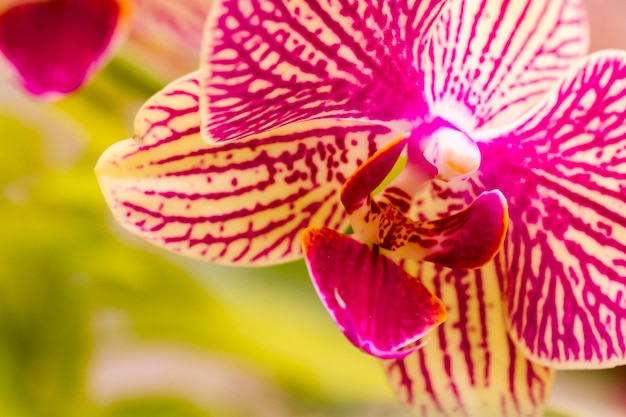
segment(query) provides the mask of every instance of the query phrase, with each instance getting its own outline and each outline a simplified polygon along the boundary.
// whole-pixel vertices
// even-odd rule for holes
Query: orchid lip
[[[363,339],[359,333],[357,322],[351,317],[349,308],[344,300],[339,293],[339,288],[335,288],[333,294],[338,309],[342,311],[345,322],[342,327],[342,330],[349,341],[364,352],[380,359],[400,359],[405,357],[424,346],[425,342],[423,339],[424,335],[419,335],[399,341],[392,347],[384,349],[378,346],[376,342],[368,338]],[[337,315],[333,315],[335,320],[338,320]]]
[[[351,343],[365,353],[383,359],[400,359],[420,348],[424,337],[444,321],[446,316],[445,308],[438,298],[415,277],[411,276],[394,261],[377,248],[358,241],[355,237],[322,227],[310,227],[304,230],[302,237],[302,246],[306,264],[314,286],[320,298],[339,328]]]

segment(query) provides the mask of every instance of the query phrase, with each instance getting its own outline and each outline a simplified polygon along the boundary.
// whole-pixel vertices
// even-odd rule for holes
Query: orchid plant
[[[261,266],[305,258],[316,291],[340,329],[357,348],[381,360],[397,393],[419,416],[541,416],[555,369],[611,367],[626,363],[626,110],[626,52],[605,51],[586,56],[587,32],[584,8],[579,0],[403,0],[383,1],[349,0],[215,0],[206,22],[200,69],[170,84],[146,103],[136,115],[135,137],[109,147],[96,166],[100,185],[116,219],[128,229],[160,247],[208,262],[244,266]]]
[[[194,49],[193,56],[197,57],[202,31],[202,26],[210,0],[190,0],[174,4],[168,0],[1,0],[0,5],[0,70],[32,97],[44,100],[54,100],[75,92],[91,80],[131,35],[131,41],[137,40],[144,44],[147,37],[153,41],[167,36],[167,44],[179,50]]]

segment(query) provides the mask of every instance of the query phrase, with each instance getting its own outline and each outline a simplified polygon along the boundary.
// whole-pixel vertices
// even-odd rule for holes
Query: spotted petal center
[[[443,213],[441,218],[428,221],[418,221],[407,216],[414,197],[428,178],[421,168],[430,161],[447,180],[465,179],[479,167],[480,153],[475,143],[461,131],[445,126],[431,129],[431,134],[424,135],[418,139],[413,135],[402,136],[377,152],[361,166],[345,183],[342,190],[341,200],[349,216],[356,238],[362,242],[392,252],[394,257],[435,262],[451,268],[473,269],[481,267],[494,257],[503,243],[508,221],[507,202],[498,190],[482,193],[473,203],[456,213]],[[372,197],[373,191],[390,173],[406,147],[409,147],[407,167],[378,196]],[[414,152],[425,142],[425,153]]]

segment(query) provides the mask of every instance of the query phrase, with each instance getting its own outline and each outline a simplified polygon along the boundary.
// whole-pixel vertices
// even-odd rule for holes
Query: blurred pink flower
[[[178,75],[194,68],[199,52],[203,24],[210,0],[190,0],[182,2],[175,2],[164,0],[9,0],[0,7],[0,69],[27,92],[40,99],[54,99],[70,94],[89,82],[118,50],[131,32],[131,51],[139,60],[148,58],[148,62],[139,64],[158,71],[161,66],[168,68],[173,64],[183,68]],[[142,52],[152,49],[157,53]]]

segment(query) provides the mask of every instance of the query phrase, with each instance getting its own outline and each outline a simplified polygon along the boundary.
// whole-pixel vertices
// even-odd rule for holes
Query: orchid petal
[[[351,237],[326,228],[306,228],[303,235],[303,247],[305,260],[317,292],[325,306],[341,330],[354,345],[367,353],[380,358],[401,358],[419,348],[419,340],[425,335],[445,320],[445,310],[439,300],[435,297],[415,278],[410,276],[388,257]]]
[[[392,139],[387,128],[364,123],[331,121],[331,127],[315,122],[303,122],[273,131],[271,135],[249,137],[244,140],[217,146],[208,145],[200,138],[198,103],[199,85],[195,72],[171,84],[148,101],[138,113],[135,122],[136,140],[129,139],[113,145],[101,156],[96,169],[101,187],[116,219],[130,231],[159,246],[198,259],[220,264],[261,265],[288,261],[301,257],[300,233],[305,226],[318,225],[340,229],[348,227],[339,199],[339,190],[349,173],[387,141]]]
[[[20,85],[31,94],[44,98],[52,98],[73,92],[87,82],[104,63],[116,48],[128,30],[132,5],[129,1],[111,0],[86,1],[82,0],[54,0],[52,1],[18,1],[3,9],[0,6],[0,53]]]
[[[591,56],[570,72],[536,109],[517,125],[492,132],[494,139],[484,145],[484,185],[501,188],[510,201],[511,228],[506,248],[509,264],[506,293],[511,335],[532,360],[560,368],[581,368],[608,367],[626,363],[626,111],[626,53],[609,51]]]
[[[365,119],[382,121],[415,120],[427,112],[416,65],[419,46],[443,4],[442,0],[411,1],[315,0],[288,2],[278,0],[252,1],[224,0],[215,2],[205,27],[201,82],[203,93],[201,97],[202,133],[206,141],[230,141],[299,121],[323,118]]]
[[[543,406],[549,393],[554,371],[529,361],[507,336],[506,327],[502,314],[501,284],[496,273],[496,265],[494,261],[488,267],[475,271],[451,270],[428,263],[406,263],[409,274],[419,276],[421,281],[441,299],[447,310],[447,320],[423,340],[421,348],[405,358],[384,362],[388,377],[397,395],[419,416],[454,417],[458,416],[475,417],[495,416],[502,417],[538,417],[542,415]]]
[[[372,208],[359,223],[359,228],[355,228],[355,234],[364,241],[375,244],[386,250],[392,251],[393,256],[397,258],[430,261],[450,268],[469,269],[480,268],[493,259],[500,249],[505,238],[508,221],[508,215],[506,199],[499,191],[484,192],[470,205],[463,210],[445,218],[426,222],[417,222],[405,216],[394,205],[379,205],[372,203]]]
[[[402,215],[392,206],[383,206],[380,210],[380,215],[373,215],[372,220],[377,226],[379,241],[374,242],[384,249],[393,251],[394,256],[404,259],[422,260],[440,264],[449,268],[470,269],[479,268],[493,259],[500,249],[506,234],[508,219],[507,205],[504,197],[498,190],[481,194],[471,205],[451,216],[433,221],[425,222],[416,222]]]
[[[561,75],[569,67],[586,53],[587,43],[587,29],[584,8],[580,0],[560,0],[542,1],[520,0],[449,0],[444,7],[432,32],[431,43],[421,61],[425,76],[426,92],[433,113],[456,122],[458,127],[467,132],[480,128],[500,125],[520,115],[538,101]]]

